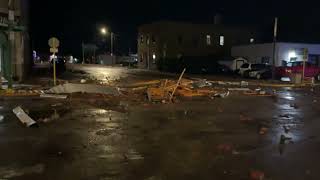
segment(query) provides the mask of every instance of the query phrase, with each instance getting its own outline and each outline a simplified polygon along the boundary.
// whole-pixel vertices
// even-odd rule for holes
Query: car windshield
[[[252,67],[252,69],[257,70],[265,69],[266,67],[266,65],[264,64],[254,64],[250,67]]]
[[[244,64],[240,67],[243,68],[248,68],[249,66],[249,64]]]

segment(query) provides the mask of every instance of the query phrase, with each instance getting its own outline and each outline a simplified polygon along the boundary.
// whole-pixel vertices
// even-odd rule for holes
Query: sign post
[[[58,85],[56,83],[56,61],[55,54],[58,53],[58,48],[60,45],[60,43],[58,39],[54,37],[53,37],[49,39],[48,44],[50,47],[50,52],[53,53],[53,74],[54,86]]]

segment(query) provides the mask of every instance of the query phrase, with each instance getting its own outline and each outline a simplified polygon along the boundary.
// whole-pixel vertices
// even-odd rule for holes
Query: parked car
[[[248,61],[246,59],[242,58],[236,58],[238,59],[230,60],[225,60],[217,62],[219,63],[219,64],[227,66],[230,70],[236,73],[240,72],[239,71],[239,70],[243,64],[248,63]]]
[[[264,64],[254,64],[252,65],[251,66],[251,70],[249,70],[246,72],[245,73],[249,78],[262,79],[267,79],[272,78],[272,67],[268,65]]]
[[[279,78],[288,78],[292,77],[293,74],[298,74],[298,73],[302,74],[303,72],[303,62],[296,62],[292,63],[288,63],[287,66],[284,67],[280,67],[276,68],[276,76]],[[320,67],[314,65],[309,63],[306,63],[305,72],[305,77],[309,77],[310,78],[314,77],[318,80],[320,80]]]
[[[245,76],[245,72],[251,70],[251,68],[252,64],[250,63],[246,63],[244,64],[240,67],[239,72],[240,76],[244,77]]]

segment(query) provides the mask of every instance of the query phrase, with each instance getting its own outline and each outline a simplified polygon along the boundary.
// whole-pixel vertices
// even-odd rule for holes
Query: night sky
[[[223,17],[223,22],[231,24],[247,24],[259,26],[266,35],[265,41],[271,41],[273,20],[275,16],[279,16],[279,40],[293,42],[309,42],[313,43],[320,42],[320,3],[316,1],[309,1],[253,0],[248,1],[242,0],[208,0],[204,1],[200,0],[186,0],[182,1],[174,0],[148,1],[118,0],[111,1],[107,0],[65,0],[43,1],[31,0],[31,30],[32,44],[33,48],[46,53],[48,49],[47,41],[50,36],[57,36],[61,41],[61,45],[60,52],[67,54],[81,55],[81,42],[99,42],[100,37],[98,30],[99,25],[105,24],[114,32],[118,34],[116,44],[118,53],[124,53],[136,50],[136,35],[137,27],[142,24],[160,20],[169,20],[202,23],[212,23],[215,14],[220,13]]]

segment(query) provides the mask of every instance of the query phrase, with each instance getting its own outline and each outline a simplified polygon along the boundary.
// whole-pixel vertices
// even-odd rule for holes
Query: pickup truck
[[[276,76],[279,78],[290,78],[292,74],[303,73],[303,63],[301,62],[297,62],[295,63],[289,63],[288,66],[284,67],[280,67],[276,68]],[[305,77],[309,77],[310,78],[315,77],[316,80],[320,80],[320,67],[313,65],[309,63],[306,63],[305,72]]]

